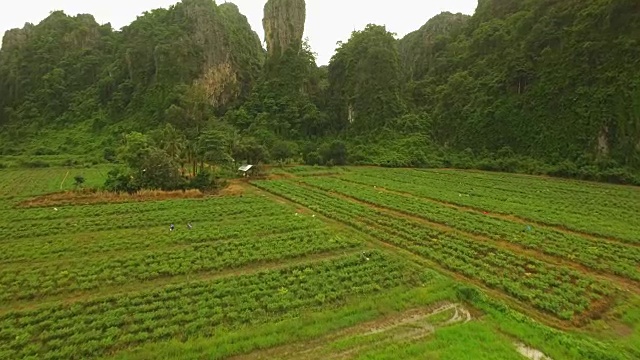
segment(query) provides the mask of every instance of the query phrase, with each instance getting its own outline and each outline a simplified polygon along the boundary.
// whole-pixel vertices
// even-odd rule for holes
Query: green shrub
[[[49,163],[43,160],[21,160],[19,161],[19,165],[20,167],[29,168],[45,168],[50,167]]]
[[[319,165],[322,163],[322,159],[319,153],[318,153],[314,151],[309,153],[304,156],[304,161],[306,165]]]
[[[130,173],[120,168],[116,168],[109,171],[104,186],[106,190],[113,192],[120,193],[134,193],[140,190],[140,186],[135,183]]]
[[[187,183],[187,188],[199,190],[203,192],[209,192],[217,190],[221,188],[224,184],[215,176],[210,172],[205,170],[200,172]]]
[[[104,149],[103,156],[104,160],[111,163],[115,162],[117,159],[117,155],[115,149],[109,147]]]
[[[346,145],[343,141],[339,140],[335,140],[329,144],[324,144],[320,149],[320,153],[322,160],[322,164],[341,165],[346,165],[347,163],[348,154]]]
[[[54,155],[58,154],[57,151],[54,150],[49,148],[43,147],[39,147],[34,151],[34,155],[40,156],[45,155]]]
[[[78,160],[69,158],[69,159],[64,160],[61,165],[67,167],[72,167],[80,165],[79,161]]]

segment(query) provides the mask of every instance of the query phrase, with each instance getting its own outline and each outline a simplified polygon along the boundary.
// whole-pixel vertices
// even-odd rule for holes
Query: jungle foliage
[[[235,5],[204,0],[185,0],[169,8],[149,11],[118,32],[108,24],[98,25],[91,15],[68,16],[56,11],[40,23],[6,32],[0,54],[0,151],[4,154],[36,154],[99,153],[112,160],[124,134],[147,134],[170,125],[181,144],[179,158],[190,164],[199,152],[194,147],[209,129],[223,127],[228,146],[215,155],[198,155],[197,165],[228,158],[255,162],[301,160],[311,163],[346,163],[391,166],[450,166],[536,173],[640,184],[640,4],[634,0],[526,0],[480,0],[474,16],[443,13],[428,21],[424,26],[400,39],[383,26],[373,24],[353,33],[349,40],[339,44],[328,66],[317,67],[313,51],[302,37],[306,12],[304,1],[270,0],[265,7],[265,31],[270,52],[263,50],[260,40]]]

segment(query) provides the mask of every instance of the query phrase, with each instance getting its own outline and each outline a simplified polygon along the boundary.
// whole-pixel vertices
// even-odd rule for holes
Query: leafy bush
[[[200,172],[188,182],[187,186],[188,188],[197,189],[203,192],[209,192],[214,191],[220,189],[224,185],[215,175],[210,172],[205,170]]]
[[[478,300],[481,296],[481,294],[476,288],[464,286],[461,286],[456,289],[456,294],[458,299],[465,302],[472,303]]]
[[[118,193],[134,193],[140,190],[140,186],[135,184],[132,177],[130,173],[120,168],[116,168],[109,171],[104,186],[106,190]]]
[[[80,165],[80,162],[77,160],[73,159],[69,158],[71,159],[67,159],[62,162],[62,166],[68,167],[72,167]]]
[[[281,162],[285,162],[288,160],[296,157],[298,153],[298,146],[296,143],[287,141],[278,141],[272,146],[271,154],[272,158]]]
[[[548,174],[553,176],[562,177],[573,178],[578,176],[579,170],[576,164],[566,160],[562,162],[551,168]]]
[[[43,160],[20,160],[19,162],[19,166],[26,168],[44,168],[51,167],[49,163]]]
[[[85,182],[85,178],[81,175],[76,175],[74,178],[74,186],[77,188],[81,187]]]
[[[56,155],[57,153],[58,152],[54,150],[49,148],[41,147],[39,148],[38,148],[34,151],[34,155],[40,156],[45,155]]]
[[[318,152],[313,151],[309,153],[304,156],[304,161],[306,165],[320,165],[322,162],[322,158]]]
[[[323,164],[340,165],[347,165],[347,160],[348,154],[346,145],[343,141],[339,140],[335,140],[329,144],[324,144],[320,149],[320,153],[322,160]]]
[[[117,160],[117,156],[116,151],[112,148],[109,147],[104,149],[103,156],[104,160],[111,163],[115,162]]]

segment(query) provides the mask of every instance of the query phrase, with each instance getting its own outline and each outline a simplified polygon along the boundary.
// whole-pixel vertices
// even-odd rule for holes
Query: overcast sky
[[[314,51],[318,54],[318,64],[323,65],[328,63],[335,50],[337,41],[346,41],[353,30],[360,30],[369,23],[386,25],[388,30],[402,36],[420,27],[430,18],[443,11],[458,12],[472,15],[477,5],[477,0],[311,0],[307,0],[307,11],[306,34]],[[174,4],[178,0],[110,0],[13,0],[10,6],[4,6],[0,14],[0,30],[2,34],[9,29],[23,26],[27,22],[38,23],[54,10],[62,10],[69,15],[75,15],[79,13],[91,13],[100,24],[109,22],[117,29],[128,24],[145,11]],[[237,4],[241,11],[248,19],[253,29],[263,38],[262,21],[263,7],[267,0],[234,0],[230,2]],[[219,0],[218,3],[226,2]]]

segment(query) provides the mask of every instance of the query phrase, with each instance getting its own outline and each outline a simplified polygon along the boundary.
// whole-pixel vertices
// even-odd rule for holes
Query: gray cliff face
[[[306,4],[304,0],[270,0],[265,4],[264,11],[263,25],[265,33],[265,39],[269,56],[278,56],[291,47],[300,48],[302,43],[306,18]]]

